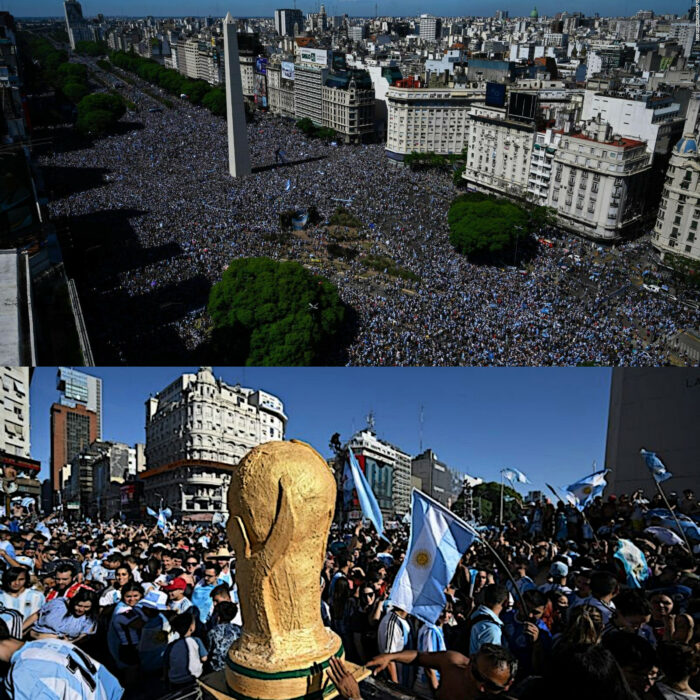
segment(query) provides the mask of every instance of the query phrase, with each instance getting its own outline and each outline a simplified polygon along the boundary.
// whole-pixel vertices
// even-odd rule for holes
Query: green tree
[[[487,258],[499,254],[513,246],[517,239],[526,235],[530,227],[527,212],[512,202],[504,199],[497,199],[478,193],[466,193],[456,198],[452,203],[448,212],[448,221],[450,228],[450,241],[459,252],[479,259]]]
[[[219,116],[226,116],[226,98],[225,89],[221,88],[214,88],[207,93],[202,100],[202,105],[206,108],[213,114]]]
[[[501,486],[500,482],[491,481],[480,484],[473,489],[473,499],[476,505],[480,499],[482,522],[488,524],[497,524],[499,519],[500,511],[500,500]],[[504,486],[504,523],[516,518],[521,509],[522,497],[519,493],[509,486]]]
[[[86,135],[97,136],[105,135],[115,122],[113,113],[107,110],[101,109],[94,109],[78,115],[77,126],[78,130]]]
[[[106,111],[112,115],[115,122],[125,113],[126,107],[123,99],[118,95],[107,93],[94,93],[83,98],[78,105],[78,115],[85,114],[91,111],[97,110]]]
[[[87,67],[81,64],[71,63],[63,63],[58,68],[56,72],[60,79],[66,82],[85,82],[87,79]]]
[[[105,42],[83,41],[77,41],[75,50],[78,54],[91,56],[94,57],[105,55],[107,54],[108,50],[107,46]]]
[[[304,117],[296,122],[297,128],[301,130],[305,135],[310,136],[316,134],[316,128],[311,119],[307,117]]]
[[[221,281],[212,288],[208,308],[215,327],[212,338],[215,351],[227,362],[234,364],[278,366],[291,365],[307,365],[323,363],[328,350],[334,346],[344,321],[345,310],[334,285],[322,278],[314,275],[295,262],[277,262],[267,258],[250,258],[234,260],[224,273]]]
[[[71,81],[64,84],[62,88],[62,92],[67,99],[75,104],[79,103],[89,92],[89,90],[84,82],[77,82]]]

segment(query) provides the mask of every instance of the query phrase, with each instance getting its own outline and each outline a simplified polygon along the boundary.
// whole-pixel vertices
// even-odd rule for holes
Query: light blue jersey
[[[442,628],[432,624],[425,623],[419,630],[417,638],[417,648],[419,652],[437,652],[446,651],[446,646]],[[418,682],[427,684],[429,682],[424,667],[419,667],[417,678]],[[439,671],[435,670],[436,676],[439,682],[440,676]]]
[[[115,677],[101,664],[71,643],[63,640],[53,639],[44,639],[25,643],[11,658],[9,671],[5,681],[6,689],[10,698],[14,700],[120,700],[123,690]]]

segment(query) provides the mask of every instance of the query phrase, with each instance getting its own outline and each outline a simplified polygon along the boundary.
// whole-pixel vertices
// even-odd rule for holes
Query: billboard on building
[[[267,108],[267,94],[266,77],[265,75],[256,73],[254,76],[254,99],[256,104],[260,107]]]
[[[347,68],[346,57],[345,53],[335,52],[331,52],[332,60],[331,66],[334,71],[344,70]]]
[[[259,74],[266,75],[266,71],[267,67],[268,59],[264,57],[257,57],[255,65],[255,72]]]
[[[300,61],[320,66],[327,66],[328,62],[328,51],[319,49],[307,48],[301,48],[299,51],[299,57]]]
[[[505,84],[491,82],[487,82],[486,85],[485,103],[487,106],[500,107],[505,107],[506,92],[506,88]]]
[[[510,118],[529,120],[535,120],[537,109],[537,95],[523,92],[511,92],[509,99],[508,114]]]
[[[281,62],[281,77],[288,80],[294,80],[295,72],[294,63],[288,62]]]

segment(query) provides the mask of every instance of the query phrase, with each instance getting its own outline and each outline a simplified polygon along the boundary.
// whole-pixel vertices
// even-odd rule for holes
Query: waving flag
[[[621,561],[627,575],[627,585],[633,588],[641,588],[643,583],[649,576],[649,570],[644,553],[630,541],[625,539],[620,539],[614,557]]]
[[[657,526],[646,527],[644,531],[653,535],[662,543],[670,546],[683,545],[683,540],[673,531],[665,527]]]
[[[172,515],[172,511],[168,508],[162,509],[157,513],[149,507],[147,507],[147,513],[157,519],[157,527],[162,530],[165,535],[168,531],[168,526],[167,521]]]
[[[573,501],[567,494],[567,499],[581,511],[597,497],[601,496],[607,484],[605,480],[605,477],[609,470],[604,470],[599,472],[595,472],[566,487],[567,493],[573,496]]]
[[[394,605],[422,620],[431,624],[435,623],[446,603],[445,589],[449,584],[461,558],[473,542],[477,535],[468,525],[445,507],[414,488],[412,495],[412,508],[411,529],[407,553],[392,587],[389,603]]]
[[[528,478],[522,472],[514,468],[502,469],[501,472],[505,479],[506,479],[512,483],[516,482],[523,483],[530,483]]]
[[[346,488],[349,483],[354,485],[364,516],[371,521],[379,535],[383,536],[383,517],[375,496],[372,491],[367,480],[356,459],[352,449],[348,448],[348,452],[349,474],[350,478],[346,484]]]
[[[672,477],[672,474],[667,470],[665,466],[655,453],[641,448],[640,452],[647,466],[651,472],[656,482],[660,483]]]

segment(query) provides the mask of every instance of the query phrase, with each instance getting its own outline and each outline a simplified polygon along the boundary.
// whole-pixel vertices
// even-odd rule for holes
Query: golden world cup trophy
[[[345,658],[341,638],[324,625],[321,618],[321,594],[320,577],[325,557],[328,536],[334,512],[337,486],[329,466],[313,448],[300,441],[266,443],[255,448],[233,469],[228,495],[229,519],[226,531],[236,554],[236,578],[243,622],[242,636],[230,647],[223,679],[204,678],[202,684],[219,698],[232,697],[238,700],[287,700],[305,698],[330,699],[338,693],[326,673],[332,656]],[[358,681],[370,674],[367,669],[345,662]]]

